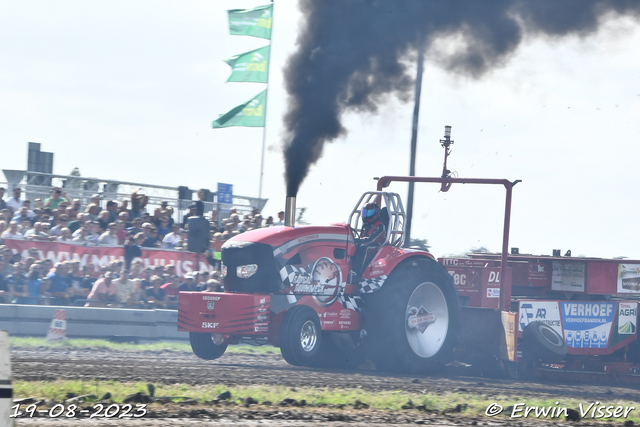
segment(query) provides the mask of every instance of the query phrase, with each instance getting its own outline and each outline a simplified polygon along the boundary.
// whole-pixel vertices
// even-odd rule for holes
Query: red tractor
[[[386,176],[379,178],[376,191],[363,194],[346,224],[294,227],[295,197],[287,200],[286,225],[246,232],[226,242],[222,249],[225,293],[180,292],[178,330],[188,331],[194,353],[205,360],[219,358],[230,343],[272,344],[280,347],[284,358],[293,365],[308,366],[356,367],[368,357],[380,370],[416,373],[432,372],[450,360],[454,344],[459,341],[458,356],[485,370],[505,369],[513,378],[525,375],[613,378],[632,382],[640,380],[640,342],[637,329],[640,294],[640,260],[573,257],[568,250],[563,257],[557,249],[551,255],[521,255],[516,247],[509,252],[512,189],[521,180],[453,178],[447,168],[450,140],[445,134],[445,160],[441,177]],[[444,193],[454,185],[496,185],[506,188],[502,249],[496,254],[471,254],[464,258],[440,258],[437,262],[430,253],[403,248],[405,213],[399,195],[384,191],[392,182],[436,183]],[[384,243],[375,251],[367,250],[362,215],[373,201],[380,207],[379,220],[385,227]]]
[[[356,367],[368,357],[380,369],[399,372],[432,372],[450,360],[459,327],[458,297],[451,274],[427,252],[403,248],[405,213],[400,197],[396,193],[377,191],[364,193],[351,213],[349,222],[320,226],[294,226],[295,198],[287,199],[287,225],[248,231],[231,239],[222,246],[222,273],[224,277],[224,292],[180,292],[178,330],[189,332],[192,349],[198,357],[209,360],[222,356],[229,343],[271,344],[280,347],[283,357],[292,365],[309,366]],[[380,207],[379,219],[385,227],[384,243],[367,259],[363,254],[362,209],[373,201]]]

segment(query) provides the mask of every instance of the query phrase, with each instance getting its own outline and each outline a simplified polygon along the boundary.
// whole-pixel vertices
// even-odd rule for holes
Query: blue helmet
[[[368,203],[363,207],[361,211],[361,215],[363,222],[369,224],[375,222],[379,218],[380,212],[380,206],[375,203]]]

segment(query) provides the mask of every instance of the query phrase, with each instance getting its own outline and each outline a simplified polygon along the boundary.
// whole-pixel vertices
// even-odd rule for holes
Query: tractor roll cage
[[[512,188],[522,180],[511,181],[504,179],[459,178],[437,177],[392,176],[383,176],[378,179],[377,188],[378,192],[389,186],[391,182],[414,182],[437,183],[441,184],[441,191],[446,192],[452,184],[477,184],[502,185],[506,188],[506,193],[503,236],[500,271],[500,306],[502,310],[509,311],[511,302],[511,282],[507,280],[505,275],[507,266],[510,221],[512,194]]]
[[[374,192],[366,192],[362,195],[349,217],[349,224],[353,230],[358,231],[362,228],[360,209],[366,204],[371,202],[375,202],[381,207],[381,211],[386,209],[388,216],[388,224],[386,224],[386,244],[392,246],[400,247],[404,244],[405,234],[404,228],[405,220],[405,213],[401,198],[397,193],[378,191]]]

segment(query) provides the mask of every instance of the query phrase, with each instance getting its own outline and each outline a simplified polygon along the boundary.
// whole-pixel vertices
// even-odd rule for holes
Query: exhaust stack
[[[294,196],[292,197],[287,197],[286,200],[284,225],[288,227],[295,227],[295,223],[296,201],[296,197]]]

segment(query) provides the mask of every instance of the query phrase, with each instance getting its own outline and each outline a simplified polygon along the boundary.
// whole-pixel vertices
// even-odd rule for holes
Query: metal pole
[[[266,105],[267,107],[268,89],[265,98],[265,126],[263,132],[262,150],[261,159],[260,173],[259,186],[259,199],[262,199],[262,185],[263,181],[264,161],[265,156],[266,136],[266,124],[267,110]]]
[[[512,191],[514,183],[509,185],[505,184],[506,191],[505,210],[504,218],[503,239],[501,258],[500,279],[500,308],[505,311],[510,311],[511,305],[511,293],[512,281],[507,279],[508,246],[510,227],[511,206],[512,200]],[[516,184],[519,181],[515,181]]]
[[[409,176],[415,176],[415,167],[417,143],[421,88],[423,71],[424,47],[424,42],[421,36],[418,37],[418,48],[417,71],[415,89],[414,109],[412,123],[411,151]],[[411,234],[411,227],[413,206],[414,190],[414,182],[409,182],[409,186],[407,202],[407,211],[405,228],[406,232],[405,246],[410,246]]]
[[[8,332],[0,329],[0,427],[11,427],[15,425],[14,420],[9,417],[13,412],[10,407],[13,405],[13,394],[9,347]]]
[[[259,187],[259,191],[258,198],[262,200],[262,187],[263,181],[264,163],[266,143],[266,130],[267,116],[268,108],[267,110],[268,100],[268,82],[267,85],[267,92],[265,98],[265,125],[263,129],[263,139],[262,144],[261,163],[260,170]],[[273,7],[272,8],[272,27],[271,38],[269,41],[269,60],[267,66],[267,81],[268,81],[271,59],[271,48],[272,44],[271,41],[273,37],[273,17],[275,8],[275,4],[272,0]]]
[[[504,179],[455,178],[443,177],[438,178],[432,177],[384,176],[378,178],[377,187],[377,191],[381,191],[392,182],[407,182],[411,183],[416,182],[439,183],[448,187],[453,183],[468,184],[479,184],[502,185],[506,188],[505,210],[503,232],[503,239],[501,256],[500,285],[500,308],[506,311],[510,311],[511,295],[511,283],[506,276],[507,272],[508,250],[510,227],[511,208],[513,187],[522,180],[509,181]]]

